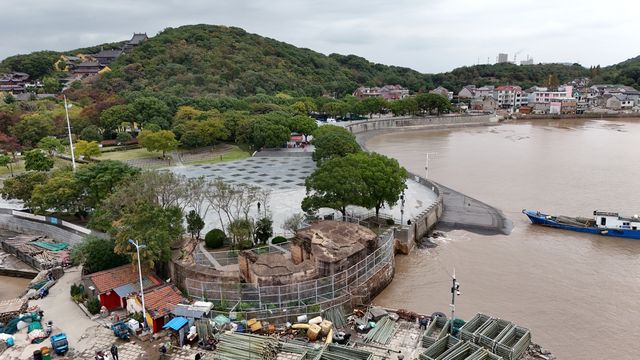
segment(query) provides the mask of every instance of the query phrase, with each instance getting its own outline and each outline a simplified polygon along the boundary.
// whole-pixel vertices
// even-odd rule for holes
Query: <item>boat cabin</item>
[[[630,230],[640,230],[640,219],[638,215],[634,215],[633,217],[629,218],[621,217],[618,213],[595,211],[593,213],[597,228],[621,229]]]

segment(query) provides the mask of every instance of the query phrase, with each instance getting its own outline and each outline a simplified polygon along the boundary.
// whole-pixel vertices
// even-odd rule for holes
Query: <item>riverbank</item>
[[[454,229],[435,241],[438,247],[417,251],[397,262],[396,278],[375,300],[376,304],[391,307],[409,307],[417,311],[446,310],[452,298],[449,289],[454,266],[463,295],[456,299],[456,313],[467,319],[478,311],[496,314],[520,323],[532,330],[536,342],[548,347],[561,359],[635,359],[638,347],[634,341],[640,334],[640,328],[627,325],[640,321],[640,312],[635,305],[640,294],[640,280],[630,275],[640,272],[640,245],[637,241],[560,231],[532,225],[521,213],[522,208],[531,208],[572,215],[588,215],[595,209],[615,211],[627,214],[639,213],[640,193],[629,191],[640,176],[640,168],[631,166],[640,128],[640,122],[626,119],[512,121],[491,127],[476,127],[451,130],[402,132],[385,134],[369,140],[368,149],[396,158],[410,171],[424,172],[424,152],[438,152],[430,161],[429,175],[436,181],[474,196],[500,208],[515,224],[510,236],[484,236]],[[621,285],[626,290],[613,299]]]
[[[448,230],[463,229],[469,231],[487,235],[501,234],[508,235],[513,227],[513,223],[499,209],[450,188],[423,178],[424,185],[428,187],[437,186],[438,201],[441,206],[435,217],[426,228],[426,231],[414,231],[418,236],[413,239],[417,241],[421,239],[427,231],[433,229],[435,223],[440,228]],[[489,115],[478,115],[474,116],[438,117],[407,117],[389,118],[352,124],[345,127],[356,136],[356,140],[364,150],[368,149],[367,141],[375,137],[392,133],[405,132],[446,130],[499,125],[497,117]],[[419,224],[423,218],[430,218],[425,216],[413,222]],[[413,175],[417,179],[421,178],[417,175]]]

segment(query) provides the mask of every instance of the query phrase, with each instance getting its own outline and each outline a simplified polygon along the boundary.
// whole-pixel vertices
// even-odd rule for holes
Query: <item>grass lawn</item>
[[[236,145],[231,145],[224,149],[220,149],[220,151],[214,150],[210,153],[210,155],[207,159],[192,161],[185,161],[183,160],[185,164],[195,165],[196,164],[212,164],[221,162],[239,160],[247,158],[251,156],[250,152]]]
[[[13,175],[17,175],[21,174],[25,172],[24,162],[21,158],[15,163],[11,164],[13,171]],[[67,166],[71,167],[72,165],[71,161],[67,161],[59,158],[54,158],[54,169],[62,168]],[[5,178],[11,176],[11,171],[5,166],[0,168],[0,178]]]
[[[162,154],[159,152],[150,152],[143,148],[129,150],[119,151],[104,152],[98,159],[103,160],[116,160],[123,161],[136,159],[149,158],[155,158],[160,156]]]

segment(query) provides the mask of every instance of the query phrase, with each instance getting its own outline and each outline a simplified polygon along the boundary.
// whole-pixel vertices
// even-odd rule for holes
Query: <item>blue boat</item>
[[[624,238],[640,239],[640,219],[637,214],[632,217],[625,217],[621,216],[617,213],[597,211],[593,211],[593,218],[560,216],[554,216],[542,213],[538,211],[524,209],[522,212],[535,224],[572,231]]]

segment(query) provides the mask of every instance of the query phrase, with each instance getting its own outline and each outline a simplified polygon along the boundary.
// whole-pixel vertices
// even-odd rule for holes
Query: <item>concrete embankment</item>
[[[415,224],[425,223],[425,219],[431,219],[430,224],[437,222],[438,226],[448,229],[462,229],[481,234],[509,234],[513,228],[513,224],[499,209],[442,185],[426,179],[422,179],[425,185],[431,187],[438,195],[437,204],[419,218],[414,220]],[[356,136],[358,143],[366,150],[366,139],[384,132],[403,131],[417,129],[439,129],[461,127],[495,125],[498,119],[492,115],[475,115],[473,116],[419,117],[403,117],[374,120],[348,125],[347,129]],[[424,232],[415,230],[414,239],[418,241]],[[433,226],[428,226],[426,230],[430,230]]]

